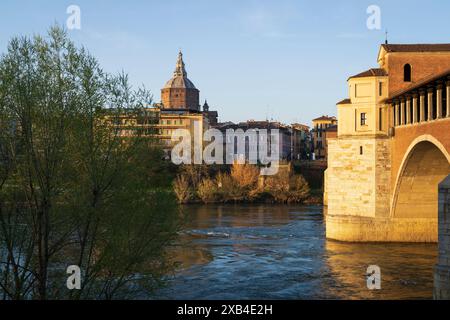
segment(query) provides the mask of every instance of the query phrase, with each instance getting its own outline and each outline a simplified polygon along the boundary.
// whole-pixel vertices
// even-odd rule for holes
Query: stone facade
[[[343,214],[353,216],[362,216],[371,217],[375,216],[375,170],[374,166],[375,158],[375,141],[369,138],[361,139],[348,138],[339,140],[335,139],[329,139],[329,153],[328,162],[333,165],[328,167],[327,172],[328,211],[334,214]],[[363,152],[361,153],[361,148],[363,148]]]
[[[390,169],[390,143],[389,139],[376,139],[369,137],[364,138],[360,137],[356,138],[349,137],[341,139],[329,139],[329,163],[331,163],[326,172],[326,176],[328,209],[330,213],[344,215],[362,217],[386,217],[389,213]]]
[[[441,299],[450,300],[450,174],[439,186],[439,250],[438,263],[435,268],[434,283],[434,299]]]

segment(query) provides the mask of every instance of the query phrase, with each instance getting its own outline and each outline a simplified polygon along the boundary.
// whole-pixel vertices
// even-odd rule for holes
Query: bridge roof
[[[443,52],[450,51],[450,44],[448,43],[440,43],[438,44],[382,44],[382,46],[388,53],[393,52]]]
[[[432,83],[438,80],[442,79],[447,80],[447,79],[450,75],[450,69],[447,69],[447,70],[441,73],[432,75],[428,77],[424,78],[418,82],[414,84],[413,84],[406,88],[395,92],[389,96],[390,97],[382,101],[385,102],[389,103],[394,99],[399,98],[399,97],[417,90],[420,88]]]

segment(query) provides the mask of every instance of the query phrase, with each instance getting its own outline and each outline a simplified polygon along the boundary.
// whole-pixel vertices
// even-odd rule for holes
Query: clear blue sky
[[[65,11],[70,4],[77,4],[81,9],[81,30],[69,31],[70,37],[79,44],[83,44],[98,58],[104,69],[110,72],[125,70],[134,85],[143,84],[154,93],[155,100],[160,101],[160,89],[171,76],[174,69],[178,49],[182,47],[189,77],[201,92],[201,100],[207,99],[210,106],[218,110],[220,121],[235,121],[272,118],[288,123],[299,122],[310,124],[311,119],[324,114],[335,115],[335,102],[347,97],[346,80],[348,76],[375,66],[378,47],[384,40],[384,30],[388,28],[390,43],[421,43],[450,42],[450,2],[446,0],[423,1],[413,0],[380,1],[376,0],[313,1],[203,0],[170,0],[160,1],[129,0],[125,1],[105,0],[0,0],[0,52],[4,52],[9,39],[15,35],[43,33],[55,22],[65,25],[68,15]],[[377,4],[381,9],[382,30],[367,30],[367,6]]]

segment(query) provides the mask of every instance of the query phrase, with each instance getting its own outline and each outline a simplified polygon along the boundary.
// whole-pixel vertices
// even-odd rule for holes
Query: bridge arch
[[[438,185],[450,172],[450,154],[439,140],[430,135],[422,135],[417,138],[411,143],[404,156],[397,175],[391,209],[391,217],[405,219],[426,219],[430,221],[436,222],[436,234],[432,236],[437,239],[438,197]]]

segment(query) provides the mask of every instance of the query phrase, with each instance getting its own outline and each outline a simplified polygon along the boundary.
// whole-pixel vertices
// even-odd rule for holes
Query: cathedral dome
[[[172,77],[165,85],[162,89],[196,89],[195,85],[187,78],[187,73],[185,69],[185,64],[184,64],[182,52],[180,50],[178,57],[176,68]]]

